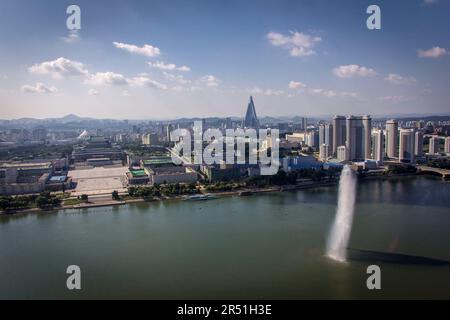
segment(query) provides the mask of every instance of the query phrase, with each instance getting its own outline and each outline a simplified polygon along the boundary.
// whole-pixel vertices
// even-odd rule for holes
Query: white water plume
[[[346,253],[352,227],[356,190],[356,180],[355,175],[351,169],[347,164],[342,171],[339,184],[339,190],[338,205],[334,222],[328,239],[326,255],[335,260],[342,262],[346,261]]]

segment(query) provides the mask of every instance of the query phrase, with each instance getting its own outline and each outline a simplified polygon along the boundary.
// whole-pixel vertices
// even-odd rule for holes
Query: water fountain
[[[331,258],[340,262],[346,262],[346,255],[347,247],[350,236],[352,226],[356,189],[356,180],[355,175],[351,169],[347,164],[342,171],[339,184],[339,192],[338,205],[335,219],[328,239],[326,255]]]

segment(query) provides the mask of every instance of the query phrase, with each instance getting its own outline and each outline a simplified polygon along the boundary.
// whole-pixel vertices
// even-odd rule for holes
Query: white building
[[[333,156],[338,154],[337,153],[337,148],[340,146],[345,145],[346,137],[346,118],[343,116],[336,115],[333,119],[332,132],[333,130],[332,139],[333,143],[332,144],[332,152]]]
[[[415,134],[414,129],[401,129],[400,131],[399,154],[399,162],[404,162],[413,163],[415,159],[414,155],[415,153]]]
[[[415,134],[415,149],[414,154],[416,157],[420,157],[423,156],[423,134],[421,131],[417,131]]]
[[[429,143],[429,154],[438,154],[439,152],[439,137],[435,136],[434,136],[430,138]]]
[[[370,149],[371,135],[371,117],[366,115],[362,117],[349,115],[346,119],[346,144],[349,160],[354,161],[362,160],[370,158],[371,148]]]
[[[386,153],[387,157],[392,158],[397,158],[397,154],[398,148],[397,149],[398,141],[398,124],[397,120],[390,120],[386,121]]]
[[[348,161],[349,159],[347,150],[346,146],[340,146],[338,147],[337,148],[337,159],[342,162],[343,161]]]
[[[325,144],[320,145],[320,151],[319,156],[320,160],[324,161],[328,159],[330,156],[330,146],[324,143]]]
[[[379,163],[382,163],[384,158],[384,135],[383,130],[379,129],[374,129],[372,133],[372,159],[373,159]]]
[[[444,150],[445,153],[450,153],[450,137],[446,137],[445,139]]]

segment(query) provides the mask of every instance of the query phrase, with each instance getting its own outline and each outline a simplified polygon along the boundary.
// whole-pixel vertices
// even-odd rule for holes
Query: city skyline
[[[105,5],[83,1],[77,3],[81,9],[81,30],[72,34],[66,27],[66,9],[71,3],[64,1],[57,4],[38,4],[21,2],[5,1],[0,16],[0,39],[7,49],[0,52],[0,100],[4,106],[0,112],[0,119],[61,117],[68,114],[76,114],[83,117],[120,119],[172,119],[186,117],[243,116],[242,111],[249,96],[253,96],[260,117],[305,115],[317,117],[339,114],[370,114],[374,116],[397,114],[448,114],[450,75],[445,71],[450,64],[450,40],[445,32],[450,26],[447,1],[381,1],[382,29],[373,31],[366,28],[368,1],[331,3],[323,1],[279,2],[252,3],[201,1],[191,4],[176,1],[168,3],[138,1],[125,4],[115,1]],[[9,18],[20,14],[24,17],[17,22]]]

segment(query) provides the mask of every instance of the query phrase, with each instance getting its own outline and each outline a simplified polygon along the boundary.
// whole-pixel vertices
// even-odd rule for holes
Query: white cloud
[[[312,49],[316,44],[322,40],[320,37],[316,37],[303,33],[290,31],[290,35],[284,35],[279,33],[273,32],[269,32],[266,36],[270,43],[275,46],[283,48],[289,50],[291,56],[298,56],[296,57],[314,55],[316,52]]]
[[[161,61],[158,61],[154,62],[148,62],[148,65],[151,67],[156,68],[161,70],[172,71],[182,71],[186,72],[191,70],[190,68],[184,65],[180,67],[178,67],[174,64],[165,64],[165,63]]]
[[[131,80],[129,80],[129,83],[132,85],[143,87],[155,88],[159,89],[163,89],[163,90],[167,89],[167,85],[164,84],[157,81],[144,76],[137,76],[139,77],[135,77]]]
[[[156,47],[146,44],[144,46],[140,47],[134,45],[117,42],[113,42],[113,43],[115,47],[129,52],[132,53],[143,55],[149,57],[155,57],[160,55],[160,49]]]
[[[132,95],[128,92],[130,91],[124,90],[122,93],[123,96],[125,97],[129,97]]]
[[[29,72],[35,74],[49,74],[55,78],[59,78],[67,76],[74,76],[87,75],[88,71],[83,64],[83,63],[71,60],[61,57],[55,60],[43,62],[39,64],[35,64],[28,69]]]
[[[124,85],[128,84],[129,81],[123,75],[112,72],[106,72],[102,73],[100,72],[89,76],[91,77],[85,81],[85,84],[96,85]]]
[[[439,0],[424,0],[424,4],[426,5],[430,5],[435,4],[439,2]]]
[[[418,52],[418,56],[422,58],[439,58],[447,54],[447,50],[438,46],[436,46],[426,50],[419,49]]]
[[[415,98],[414,97],[410,97],[401,95],[395,95],[391,96],[385,96],[380,98],[380,100],[384,101],[397,102],[405,102],[415,100]]]
[[[289,89],[302,89],[301,92],[313,95],[320,95],[322,96],[331,98],[332,97],[353,97],[353,98],[357,96],[357,94],[352,92],[342,92],[333,90],[329,90],[321,88],[315,88],[309,87],[305,84],[300,82],[294,81],[290,81],[288,85]]]
[[[207,85],[205,86],[212,87],[217,87],[221,81],[222,80],[220,80],[212,75],[206,75],[200,79],[200,81]]]
[[[45,85],[42,83],[36,83],[36,85],[35,86],[29,85],[25,85],[21,87],[21,91],[27,93],[28,93],[49,94],[58,92],[57,88],[52,86],[53,87],[49,87]]]
[[[361,66],[354,64],[350,64],[352,65],[343,65],[333,69],[333,73],[340,78],[366,77],[369,77],[377,75],[377,72],[373,69],[367,67]]]
[[[250,94],[256,95],[259,94],[269,96],[279,96],[284,94],[284,91],[282,90],[264,89],[257,87],[252,87],[254,88],[247,89],[246,92]]]
[[[74,43],[78,41],[79,41],[80,37],[76,30],[70,32],[67,37],[62,37],[62,40],[67,43]]]
[[[416,82],[416,80],[415,78],[410,76],[406,77],[399,75],[400,74],[391,73],[384,79],[387,81],[393,84],[401,85],[406,84],[404,85],[411,84],[412,84]]]
[[[165,78],[171,81],[174,81],[182,85],[185,85],[190,83],[193,81],[184,78],[184,76],[180,75],[175,75],[165,72],[163,72]]]
[[[99,95],[99,91],[95,89],[90,89],[89,91],[88,89],[88,94],[92,96],[96,96]]]
[[[183,65],[183,66],[177,68],[177,70],[185,72],[191,71],[191,68],[187,66]]]
[[[290,81],[288,87],[288,88],[293,89],[297,89],[306,88],[306,85],[300,82],[294,81]]]

